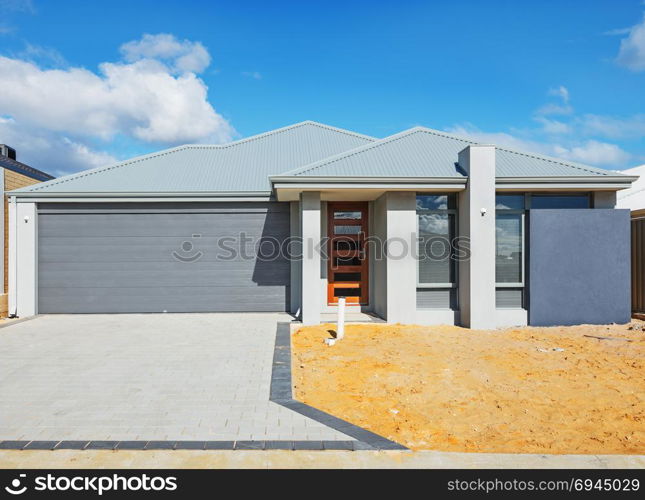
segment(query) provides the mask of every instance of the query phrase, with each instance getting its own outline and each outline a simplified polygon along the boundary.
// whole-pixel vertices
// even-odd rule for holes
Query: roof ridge
[[[421,132],[444,137],[449,139],[477,144],[473,141],[455,136],[424,127],[418,126],[391,135],[371,143],[359,146],[346,152],[340,153],[307,165],[293,169],[277,176],[298,175],[306,173],[323,166],[328,165],[345,158],[349,158],[362,152],[388,144],[414,134]]]
[[[221,150],[251,142],[282,133],[307,125],[311,125],[315,126],[336,132],[363,138],[372,141],[377,141],[375,138],[344,129],[343,129],[308,120],[265,132],[225,144],[185,144],[157,152],[147,154],[105,166],[79,172],[27,187],[24,191],[34,192],[48,187],[54,185],[58,185],[67,182],[134,164],[142,161],[156,158],[188,149],[214,149]]]
[[[305,121],[296,123],[283,127],[264,132],[245,138],[223,144],[188,144],[184,146],[192,148],[200,148],[225,149],[262,139],[271,136],[286,132],[290,130],[307,125],[315,126],[336,132],[373,141],[377,140],[376,138],[348,130],[335,127],[306,119]]]

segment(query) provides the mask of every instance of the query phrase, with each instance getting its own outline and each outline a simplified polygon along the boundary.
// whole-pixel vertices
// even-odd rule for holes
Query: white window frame
[[[442,210],[438,209],[416,209],[417,252],[420,238],[419,225],[419,214],[429,214],[452,215],[454,219],[454,237],[456,238],[459,233],[458,222],[458,196],[454,193],[417,193],[417,196],[449,196],[454,195],[455,203],[455,208]],[[458,288],[459,276],[458,277],[459,268],[458,263],[449,257],[448,258],[454,267],[454,283],[421,283],[419,280],[419,271],[420,257],[416,263],[416,289],[454,289]],[[452,240],[450,243],[452,255],[452,247],[453,243]]]

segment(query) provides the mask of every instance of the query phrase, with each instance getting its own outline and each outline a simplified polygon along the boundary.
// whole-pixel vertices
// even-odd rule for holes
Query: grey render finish
[[[529,304],[529,324],[534,326],[567,325],[586,323],[627,323],[630,319],[630,212],[623,209],[576,209],[562,210],[547,209],[530,211]]]
[[[272,261],[254,258],[255,245],[270,237],[282,243],[289,235],[289,205],[275,203],[238,203],[165,205],[149,204],[135,208],[137,204],[104,206],[98,205],[43,204],[39,210],[38,253],[38,309],[40,313],[215,312],[240,311],[289,311],[289,261],[284,257]],[[216,245],[218,238],[235,236],[244,232],[247,238],[244,250],[248,258],[244,258],[235,243],[226,244],[238,254],[231,260],[229,251]],[[271,247],[266,245],[266,257],[270,257]],[[181,248],[187,241],[189,250]],[[202,256],[191,262],[200,252]]]

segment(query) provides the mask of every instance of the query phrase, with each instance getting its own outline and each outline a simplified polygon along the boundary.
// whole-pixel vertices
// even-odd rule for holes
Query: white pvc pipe
[[[337,334],[336,339],[341,340],[344,336],[345,311],[346,298],[342,297],[338,299],[338,307],[337,330]]]

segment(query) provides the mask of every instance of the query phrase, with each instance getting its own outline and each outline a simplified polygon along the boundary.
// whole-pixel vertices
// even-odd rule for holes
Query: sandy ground
[[[628,325],[525,328],[479,331],[449,326],[431,327],[392,325],[347,325],[344,339],[330,348],[323,343],[333,325],[300,328],[293,336],[293,372],[296,398],[311,405],[412,448],[459,452],[570,454],[645,454],[645,334],[643,321]],[[584,335],[612,338],[598,340]]]

